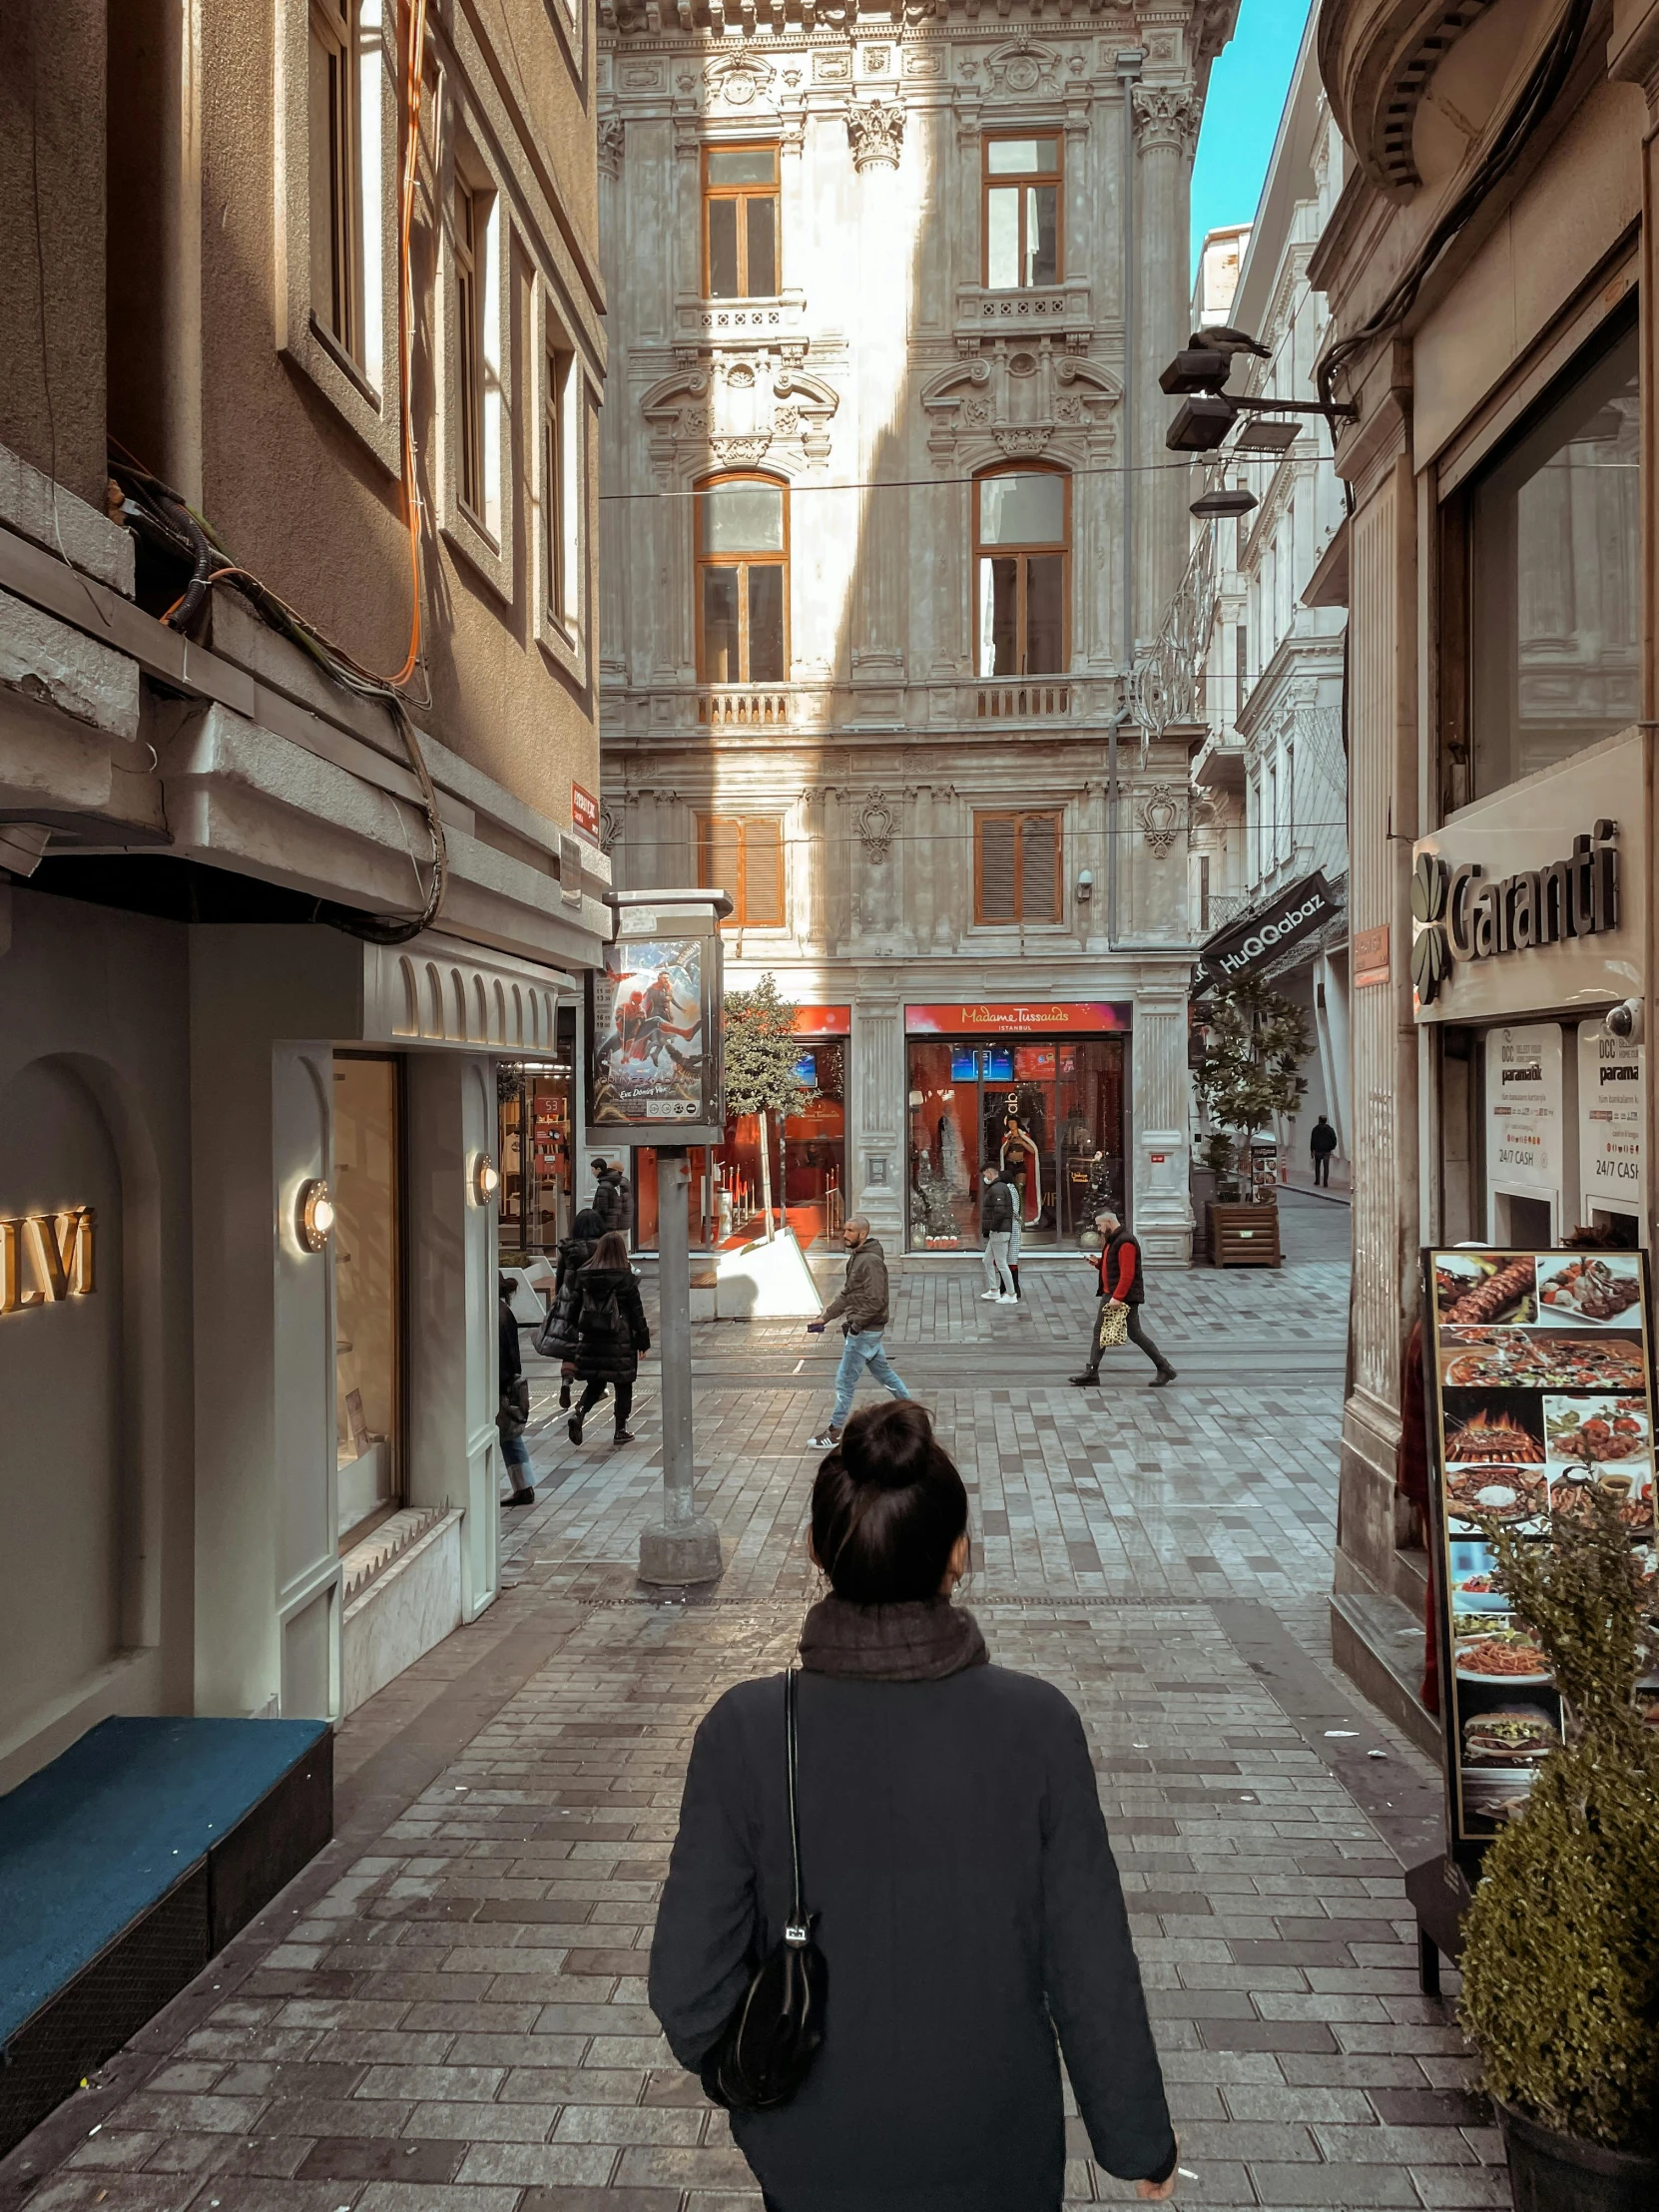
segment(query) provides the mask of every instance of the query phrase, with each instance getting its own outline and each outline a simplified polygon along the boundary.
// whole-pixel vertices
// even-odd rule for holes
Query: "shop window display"
[[[909,1050],[910,1173],[909,1186],[910,1246],[916,1251],[979,1247],[978,1171],[987,1160],[1001,1163],[1017,1193],[1023,1245],[1038,1249],[1074,1243],[1101,1207],[1124,1205],[1125,1044],[1120,1036],[992,1043],[912,1040]]]
[[[395,1060],[339,1055],[334,1061],[333,1162],[336,1377],[337,1524],[342,1543],[401,1500],[401,1297],[399,1071]]]
[[[500,1065],[497,1078],[502,1182],[499,1206],[501,1257],[512,1265],[537,1255],[551,1256],[569,1231],[574,1211],[574,1164],[571,1143],[572,1066],[563,1058],[549,1062],[511,1062]]]

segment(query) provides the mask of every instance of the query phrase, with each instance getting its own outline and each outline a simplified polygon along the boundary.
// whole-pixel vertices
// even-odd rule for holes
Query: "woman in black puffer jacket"
[[[582,1443],[584,1418],[611,1384],[615,1399],[615,1445],[634,1440],[627,1427],[640,1352],[649,1349],[651,1340],[642,1305],[638,1281],[630,1265],[626,1241],[620,1231],[603,1234],[588,1265],[577,1275],[578,1300],[573,1317],[578,1338],[576,1373],[586,1386],[566,1426],[572,1442]]]
[[[950,1599],[968,1560],[966,1488],[919,1405],[903,1400],[858,1412],[819,1471],[812,1498],[811,1556],[828,1570],[832,1593],[810,1611],[801,1640],[799,1795],[804,1895],[828,1968],[823,2044],[791,2102],[732,2114],[732,2131],[774,2212],[1060,2212],[1066,2152],[1060,2059],[1063,2054],[1093,2157],[1151,2201],[1174,2195],[1178,2152],[1083,1724],[1065,1695],[1041,1679],[992,1664],[973,1616]],[[698,1729],[650,1959],[649,2000],[679,2061],[696,2073],[793,1914],[784,1685],[776,1675],[728,1690]]]
[[[561,1361],[560,1406],[568,1411],[571,1403],[571,1384],[575,1375],[579,1344],[574,1320],[580,1271],[587,1265],[605,1230],[597,1212],[586,1208],[576,1215],[571,1234],[558,1247],[554,1295],[547,1318],[534,1346],[539,1355]]]

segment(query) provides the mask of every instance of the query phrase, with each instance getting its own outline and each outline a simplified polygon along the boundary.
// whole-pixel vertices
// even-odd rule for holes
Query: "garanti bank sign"
[[[1618,739],[1457,815],[1445,830],[1416,843],[1410,890],[1412,933],[1410,968],[1416,1016],[1421,1021],[1460,1021],[1604,1005],[1642,989],[1644,814],[1639,750]]]

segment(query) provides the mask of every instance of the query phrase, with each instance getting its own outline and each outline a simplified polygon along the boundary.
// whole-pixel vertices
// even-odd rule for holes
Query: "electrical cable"
[[[1465,187],[1434,226],[1403,274],[1359,329],[1329,346],[1316,365],[1316,381],[1323,404],[1334,405],[1335,378],[1342,366],[1408,315],[1428,275],[1449,245],[1512,169],[1543,117],[1563,89],[1578,53],[1595,0],[1571,0],[1502,126]]]

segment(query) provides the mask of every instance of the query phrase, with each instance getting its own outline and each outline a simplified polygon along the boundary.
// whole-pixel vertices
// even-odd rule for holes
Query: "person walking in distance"
[[[1316,1187],[1329,1187],[1331,1158],[1338,1147],[1338,1135],[1323,1112],[1318,1118],[1310,1136],[1310,1148]]]
[[[987,1302],[1014,1304],[1016,1296],[1008,1255],[1015,1216],[1015,1195],[998,1163],[988,1163],[982,1171],[981,1232],[983,1240],[982,1261],[986,1286],[980,1297]]]
[[[615,1446],[634,1441],[627,1427],[640,1352],[649,1349],[651,1341],[638,1286],[621,1232],[608,1231],[600,1238],[590,1261],[577,1277],[580,1295],[574,1318],[578,1340],[576,1374],[585,1386],[566,1427],[572,1443],[582,1443],[585,1416],[602,1397],[607,1382],[614,1391]]]
[[[501,1440],[503,1461],[514,1486],[505,1503],[516,1506],[534,1503],[535,1493],[531,1480],[529,1454],[524,1437],[530,1406],[529,1386],[524,1376],[518,1326],[511,1303],[513,1280],[503,1274],[499,1279],[499,1335],[497,1430]]]
[[[812,1493],[810,1555],[830,1581],[802,1628],[797,1698],[797,1792],[804,1898],[826,1969],[825,2037],[795,2097],[772,2108],[732,2111],[731,2131],[772,2212],[1061,2212],[1067,2153],[1062,2057],[1090,2154],[1148,2202],[1175,2195],[1179,2153],[1084,1725],[1068,1699],[1047,1681],[991,1662],[979,1624],[951,1596],[970,1559],[966,1486],[919,1405],[883,1403],[861,1409],[819,1469]],[[795,1916],[784,1680],[776,1673],[729,1688],[698,1727],[651,1949],[647,1997],[680,2064],[701,2074],[751,1979]]]
[[[852,1214],[845,1221],[842,1238],[849,1254],[843,1288],[818,1321],[808,1325],[809,1333],[820,1335],[832,1320],[841,1319],[844,1343],[836,1378],[834,1404],[830,1422],[825,1432],[810,1439],[811,1448],[832,1449],[839,1441],[859,1379],[866,1369],[871,1379],[885,1386],[895,1398],[908,1399],[910,1393],[885,1357],[882,1336],[888,1317],[888,1283],[883,1248],[870,1234],[867,1217]]]
[[[610,1166],[603,1158],[594,1162],[596,1184],[591,1208],[599,1217],[605,1231],[626,1232],[628,1186],[620,1166]]]
[[[1156,1371],[1151,1386],[1161,1387],[1176,1380],[1176,1372],[1144,1330],[1140,1319],[1144,1296],[1142,1254],[1137,1240],[1113,1211],[1103,1210],[1095,1218],[1104,1241],[1099,1260],[1099,1301],[1089,1356],[1084,1372],[1070,1379],[1078,1386],[1097,1385],[1107,1318],[1118,1307],[1126,1308],[1126,1335],[1151,1359]]]

